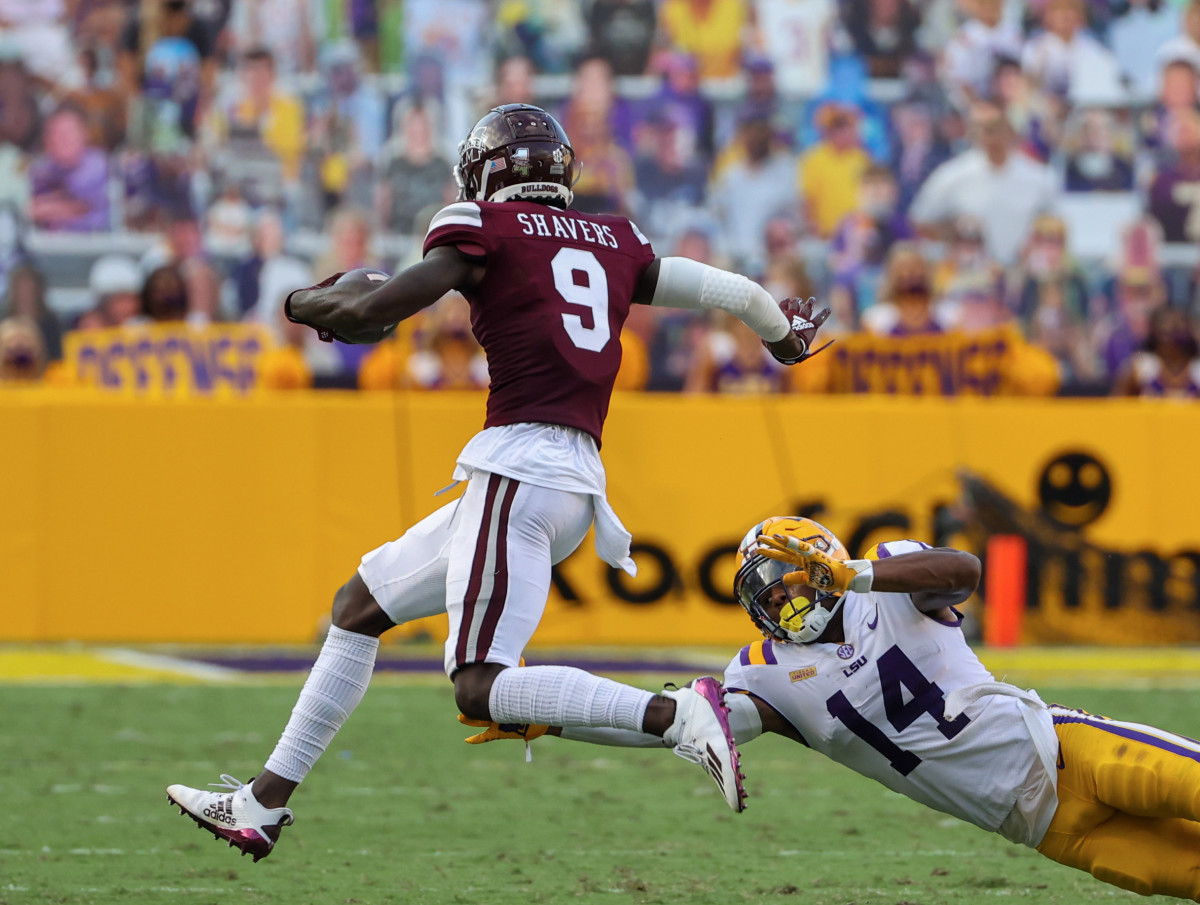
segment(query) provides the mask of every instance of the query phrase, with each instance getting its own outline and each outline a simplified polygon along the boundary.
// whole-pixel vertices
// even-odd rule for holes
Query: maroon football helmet
[[[565,208],[571,205],[577,168],[575,156],[566,132],[554,117],[539,107],[523,104],[508,104],[490,110],[473,128],[465,141],[459,144],[459,160],[454,170],[455,179],[459,187],[459,200],[504,201],[519,199],[535,201]]]

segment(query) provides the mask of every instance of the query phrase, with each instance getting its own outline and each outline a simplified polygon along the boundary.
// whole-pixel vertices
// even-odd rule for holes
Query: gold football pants
[[[1200,901],[1200,742],[1144,725],[1122,722],[1056,706],[1051,708],[1059,741],[1058,808],[1038,851],[1057,862],[1089,872],[1102,881],[1145,895],[1160,894]]]

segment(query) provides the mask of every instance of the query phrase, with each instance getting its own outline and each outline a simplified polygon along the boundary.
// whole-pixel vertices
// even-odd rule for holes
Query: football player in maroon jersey
[[[455,479],[468,482],[464,495],[413,526],[402,537],[365,555],[356,573],[335,595],[330,632],[276,748],[251,787],[225,776],[227,792],[209,792],[172,784],[167,797],[203,827],[257,859],[269,853],[281,828],[293,819],[285,803],[366,692],[382,633],[400,623],[447,611],[451,623],[444,663],[465,717],[506,723],[621,728],[655,734],[710,773],[735,812],[743,808],[744,790],[719,684],[712,677],[657,695],[561,665],[514,669],[541,619],[554,565],[574,551],[594,522],[599,556],[633,574],[628,534],[606,501],[606,476],[599,457],[602,429],[621,359],[620,332],[633,303],[730,311],[755,331],[778,360],[791,365],[809,356],[812,339],[829,311],[813,315],[811,302],[777,302],[753,280],[684,258],[656,258],[646,237],[624,216],[578,214],[569,210],[577,165],[569,139],[557,120],[536,106],[507,105],[488,112],[463,142],[455,174],[461,197],[434,216],[424,242],[424,259],[381,285],[331,279],[291,295],[284,306],[290,320],[311,326],[326,340],[375,343],[396,325],[456,289],[470,302],[473,331],[486,352],[490,376],[485,425],[458,456]]]

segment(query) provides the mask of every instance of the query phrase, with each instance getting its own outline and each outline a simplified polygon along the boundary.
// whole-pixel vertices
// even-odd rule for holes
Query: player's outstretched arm
[[[919,611],[933,613],[966,600],[978,586],[981,570],[979,561],[973,554],[950,548],[937,548],[895,555],[879,560],[837,560],[803,541],[782,535],[758,536],[756,552],[784,563],[796,566],[796,571],[783,577],[788,584],[805,585],[824,591],[842,593],[848,590],[863,593],[870,591],[908,593]]]
[[[774,357],[784,364],[795,364],[812,355],[812,342],[818,329],[829,316],[829,308],[813,314],[813,300],[788,299],[778,302],[757,283],[743,276],[682,257],[655,258],[643,274],[634,297],[636,303],[691,309],[721,309],[737,317],[758,334]]]
[[[923,612],[930,613],[965,601],[977,589],[981,576],[981,565],[979,559],[971,553],[951,548],[936,548],[927,550],[895,555],[873,563],[874,578],[871,589],[883,592],[905,592],[910,594],[916,607]]]
[[[336,338],[352,343],[375,342],[391,327],[433,304],[451,290],[468,288],[478,283],[483,271],[482,264],[452,246],[440,246],[433,249],[420,261],[381,284],[356,281],[339,283],[324,282],[313,287],[292,292],[285,304],[285,312],[290,320],[310,326],[322,333],[332,333]]]

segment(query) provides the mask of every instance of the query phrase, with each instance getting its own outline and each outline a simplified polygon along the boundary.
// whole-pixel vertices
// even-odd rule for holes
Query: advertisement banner
[[[261,357],[271,346],[270,334],[260,325],[240,323],[192,327],[183,322],[67,333],[64,339],[64,365],[72,385],[98,388],[115,393],[172,397],[205,396],[243,396],[258,390]]]
[[[748,398],[618,394],[602,445],[611,504],[634,536],[635,579],[600,562],[589,539],[558,567],[535,644],[744,645],[756,632],[730,595],[737,542],[748,528],[769,515],[804,514],[827,524],[858,555],[880,540],[908,537],[983,553],[992,534],[1022,536],[1029,547],[1025,641],[1130,644],[1200,643],[1200,492],[1190,451],[1200,447],[1200,406],[1159,401],[767,396]],[[9,476],[0,535],[0,636],[9,640],[310,641],[318,634],[336,589],[353,575],[361,556],[461,493],[433,494],[449,483],[455,457],[483,419],[483,396],[476,393],[298,393],[219,404],[30,390],[0,394],[0,417],[9,429],[0,450],[0,471]],[[391,632],[390,637],[445,636],[443,617]]]

